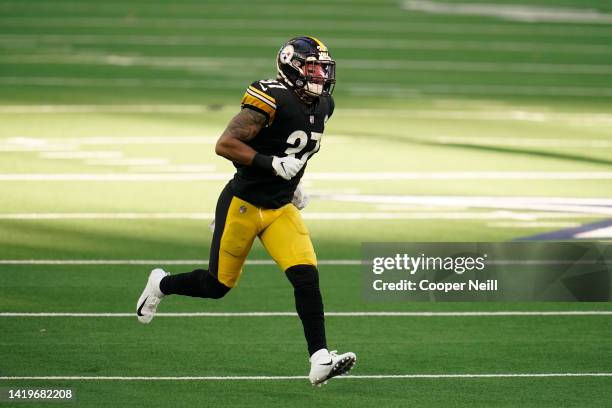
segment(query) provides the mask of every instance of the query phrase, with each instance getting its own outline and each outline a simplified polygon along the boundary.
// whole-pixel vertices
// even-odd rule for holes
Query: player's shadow
[[[428,141],[424,139],[390,134],[386,134],[371,132],[364,132],[354,131],[350,133],[356,137],[371,139],[376,138],[383,139],[388,141],[438,147],[459,148],[480,151],[510,154],[518,154],[546,158],[575,161],[593,164],[612,165],[612,160],[601,158],[560,152],[524,149],[515,147],[497,146],[478,144],[455,143],[446,141],[443,143],[432,141]]]
[[[546,151],[522,149],[513,147],[492,146],[488,145],[453,143],[444,143],[443,146],[448,146],[485,151],[513,154],[521,154],[540,157],[583,162],[594,164],[612,165],[612,160],[608,160],[603,158],[592,157],[566,153]]]

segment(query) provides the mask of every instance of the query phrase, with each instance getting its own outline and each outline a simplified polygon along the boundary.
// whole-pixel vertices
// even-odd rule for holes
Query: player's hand
[[[292,202],[294,206],[301,210],[307,206],[309,202],[309,198],[308,194],[304,191],[301,181],[296,188],[296,189],[293,196]]]
[[[272,156],[272,166],[275,174],[281,177],[286,180],[290,180],[292,178],[300,171],[304,164],[302,161],[294,157],[289,156],[285,157],[280,157]]]

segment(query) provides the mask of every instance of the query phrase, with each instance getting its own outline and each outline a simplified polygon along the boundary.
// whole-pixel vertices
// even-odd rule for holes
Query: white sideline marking
[[[195,264],[208,265],[208,260],[122,260],[46,260],[22,259],[20,260],[0,260],[0,265],[191,265]],[[571,265],[581,264],[592,265],[612,264],[612,259],[590,260],[539,260],[535,259],[531,260],[492,260],[487,263],[494,265]],[[358,259],[350,260],[319,260],[317,265],[352,266],[362,265],[362,261]],[[275,265],[276,263],[272,260],[247,260],[246,264],[250,266]]]
[[[450,207],[485,208],[492,208],[508,210],[522,210],[569,213],[594,214],[612,216],[612,199],[602,198],[544,197],[515,197],[465,196],[437,196],[361,195],[357,194],[353,195],[332,194],[320,197],[328,200],[344,202],[353,202],[377,204],[404,204]]]
[[[480,212],[476,211],[466,211],[444,212],[440,211],[418,212],[318,212],[304,212],[302,218],[309,220],[328,220],[332,221],[343,220],[499,220],[503,219],[531,221],[542,219],[574,218],[591,217],[612,214],[612,209],[607,207],[587,206],[567,206],[563,207],[549,206],[541,206],[537,210],[543,212],[531,212],[500,210]],[[146,220],[153,219],[176,220],[204,220],[209,221],[214,218],[214,213],[6,213],[0,215],[0,220]]]
[[[48,151],[46,152],[42,152],[38,155],[42,158],[49,159],[115,159],[123,157],[123,152],[119,151]]]
[[[167,173],[167,172],[186,173],[215,172],[217,168],[216,165],[208,164],[185,164],[175,165],[169,164],[167,165],[160,165],[138,166],[133,166],[129,167],[128,171],[133,172],[139,173],[144,172],[151,172],[158,173],[162,172]]]
[[[210,220],[214,219],[214,213],[209,213],[28,213],[0,214],[0,219],[29,220],[37,220],[41,219],[48,220],[64,220],[68,219],[93,220],[100,220],[119,219],[126,220],[159,219],[179,219]]]
[[[483,179],[506,180],[571,180],[598,179],[612,179],[612,172],[550,172],[544,171],[540,172],[518,171],[458,171],[456,172],[327,172],[309,173],[306,179],[319,180],[346,180],[344,181],[357,180],[361,181],[368,180],[372,181],[393,180],[461,180],[470,179],[479,180]]]
[[[101,380],[114,381],[273,381],[296,380],[304,380],[308,378],[307,376],[1,376],[0,380],[8,381],[17,380],[37,380],[78,381],[86,381],[90,380],[95,381]],[[433,379],[448,378],[452,379],[469,378],[540,378],[563,377],[612,377],[612,373],[494,373],[486,374],[405,374],[383,375],[345,375],[334,378],[345,380],[380,379]]]
[[[86,160],[85,164],[89,165],[110,166],[161,166],[169,164],[169,160],[164,158],[129,158],[107,159],[102,158],[100,159],[94,159]]]
[[[322,197],[329,199],[346,201],[367,202],[393,204],[434,205],[450,206],[454,205],[458,206],[493,205],[497,203],[529,204],[572,205],[612,206],[612,198],[582,197],[514,196],[435,196],[388,195],[330,194]]]
[[[305,180],[350,181],[391,181],[420,180],[556,180],[612,180],[612,172],[608,171],[593,172],[589,171],[582,172],[518,171],[460,171],[456,172],[317,172],[309,173],[305,176]],[[0,173],[0,181],[209,181],[228,180],[234,176],[230,173],[189,173],[185,174],[167,173],[18,173]]]
[[[492,312],[326,312],[325,315],[333,317],[486,317],[501,316],[501,317],[524,316],[605,316],[612,315],[612,311],[494,311]],[[183,312],[181,313],[156,313],[156,316],[167,317],[296,317],[298,313],[292,312]],[[44,312],[36,313],[14,312],[1,312],[0,317],[95,317],[118,318],[133,318],[136,313],[80,313]]]
[[[603,88],[575,86],[534,86],[512,85],[490,85],[470,84],[466,85],[456,84],[415,84],[411,86],[404,84],[394,83],[384,84],[386,85],[362,83],[360,84],[347,84],[347,91],[352,94],[359,95],[382,95],[394,97],[402,97],[418,95],[422,93],[427,94],[464,94],[487,95],[523,95],[546,96],[572,96],[595,97],[608,97],[612,96],[612,88]]]
[[[473,110],[443,109],[439,110],[417,109],[404,110],[396,109],[379,109],[339,108],[336,114],[360,116],[383,116],[430,119],[546,122],[568,122],[572,124],[612,124],[612,115],[604,113],[564,113],[535,111],[516,108],[507,110]],[[53,114],[76,113],[163,113],[188,114],[214,112],[235,112],[235,107],[224,105],[214,109],[204,105],[1,105],[0,114]],[[50,138],[32,138],[18,137],[6,139],[0,146],[7,148],[14,145],[26,147],[42,147],[49,143],[84,144],[92,145],[125,144],[214,144],[218,137],[212,136],[126,136],[117,137]],[[511,141],[496,138],[439,136],[434,139],[443,142],[485,141],[491,140],[506,144],[524,144],[537,146],[564,145],[578,147],[584,144],[591,144],[595,147],[610,147],[610,141],[603,139],[584,139],[576,140],[552,138],[522,138]],[[428,135],[424,140],[431,140]]]
[[[115,147],[119,145],[192,145],[210,145],[216,143],[217,137],[189,136],[126,136],[122,137],[45,138],[15,137],[0,140],[0,151],[41,152],[41,156],[45,158],[59,158],[63,159],[78,158],[115,158],[123,156],[121,152],[92,152],[88,151],[82,152],[74,150],[81,145],[111,145]],[[34,109],[33,113],[42,113]],[[60,109],[59,113],[64,113],[64,109]],[[22,113],[19,108],[14,111]],[[77,107],[75,113],[81,112]],[[101,112],[106,111],[103,107]],[[140,110],[137,106],[135,110]]]
[[[589,23],[594,24],[607,24],[612,23],[612,14],[602,13],[594,9],[549,7],[516,4],[510,5],[490,4],[448,3],[426,0],[405,0],[402,7],[407,10],[421,11],[427,13],[436,14],[478,16],[495,17],[510,21],[531,22]]]
[[[338,114],[344,115],[367,116],[379,116],[401,117],[423,119],[470,120],[505,121],[554,122],[561,122],[575,124],[612,124],[612,115],[604,113],[564,113],[536,111],[517,108],[505,110],[469,110],[447,109],[434,110],[422,109],[413,110],[344,108],[338,110]],[[529,138],[521,137],[518,142],[528,141],[542,143],[546,142],[553,143],[583,143],[587,141],[591,143],[610,143],[605,139],[583,139],[579,141],[570,139],[548,138]],[[466,140],[505,140],[500,138],[472,137],[444,136],[435,136],[434,139],[448,142]],[[426,136],[422,139],[430,140],[432,136]],[[512,142],[506,140],[506,144]]]
[[[42,114],[53,113],[170,113],[193,114],[212,112],[216,112],[220,110],[229,110],[229,105],[218,109],[210,107],[206,105],[142,105],[132,104],[130,105],[6,105],[0,106],[0,113],[38,113]],[[119,142],[131,138],[127,135],[126,138],[111,138]],[[83,139],[79,138],[73,140],[82,141]],[[143,140],[140,138],[132,138],[136,140]],[[234,111],[236,107],[231,107]],[[61,139],[52,139],[56,141]]]
[[[222,89],[236,89],[238,84],[234,81],[216,81],[181,79],[155,79],[133,78],[84,78],[62,77],[16,77],[2,76],[0,79],[0,84],[11,85],[57,86],[86,87],[106,88],[110,87],[127,88],[139,88],[143,87],[164,88],[178,88],[182,89],[199,88]]]
[[[539,221],[514,221],[512,222],[492,222],[487,224],[488,227],[493,228],[520,228],[518,229],[527,228],[572,228],[580,226],[582,224],[575,222]]]
[[[213,144],[217,142],[217,137],[211,136],[121,136],[117,137],[103,136],[90,137],[58,138],[43,139],[48,142],[55,143],[77,144],[84,145],[140,145],[163,144]],[[172,112],[172,109],[164,110],[156,110],[154,108],[146,112],[155,113],[162,113]],[[134,110],[145,113],[147,106],[137,106]],[[178,111],[184,113],[183,106],[173,111]],[[132,108],[125,107],[128,111]],[[184,109],[189,112],[189,107]]]
[[[511,139],[480,137],[464,137],[440,136],[431,138],[439,143],[452,145],[459,144],[466,144],[478,146],[484,145],[493,146],[509,146],[532,147],[575,147],[608,148],[612,147],[612,141],[608,141],[603,139],[595,139],[573,140],[561,139],[531,138]],[[595,121],[574,121],[566,119],[567,122],[575,124],[595,124]],[[548,120],[540,120],[526,116],[521,120],[530,121],[535,121],[548,122]]]
[[[42,260],[0,260],[0,265],[192,265],[197,264],[204,265],[208,265],[208,260],[203,259],[183,260],[119,260]],[[335,260],[319,260],[316,262],[320,265],[361,265],[361,260]],[[246,265],[275,265],[274,260],[247,260]]]
[[[229,173],[217,173],[213,174],[207,173],[188,173],[184,174],[168,173],[69,173],[41,173],[37,174],[33,173],[0,174],[0,181],[105,181],[128,181],[132,182],[149,181],[153,182],[160,181],[210,181],[229,180],[234,175]]]

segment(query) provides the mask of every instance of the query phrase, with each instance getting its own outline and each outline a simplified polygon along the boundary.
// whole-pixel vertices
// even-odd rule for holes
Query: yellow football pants
[[[298,209],[291,203],[277,209],[268,209],[260,208],[230,194],[226,188],[220,198],[217,208],[217,217],[227,211],[224,220],[216,219],[215,228],[211,250],[211,261],[209,265],[211,272],[217,276],[219,282],[231,288],[235,286],[241,274],[244,263],[256,236],[260,239],[267,251],[281,269],[285,271],[291,266],[305,264],[317,266],[316,257],[309,233]]]

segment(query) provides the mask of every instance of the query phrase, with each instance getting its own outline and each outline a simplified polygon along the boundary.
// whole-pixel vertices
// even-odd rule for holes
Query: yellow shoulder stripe
[[[248,89],[260,95],[261,96],[274,104],[276,103],[276,99],[271,96],[263,92],[252,86],[251,87],[250,85]]]
[[[247,90],[242,98],[241,105],[249,105],[255,107],[264,112],[270,117],[268,121],[270,125],[274,119],[276,111],[275,106],[273,106],[268,102],[263,101],[260,97],[255,96]]]

